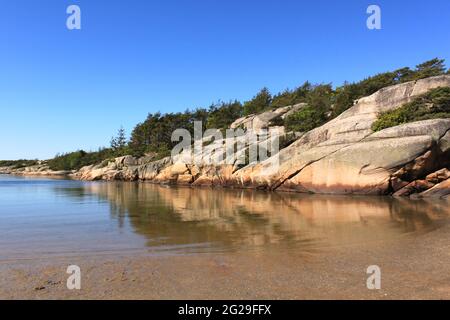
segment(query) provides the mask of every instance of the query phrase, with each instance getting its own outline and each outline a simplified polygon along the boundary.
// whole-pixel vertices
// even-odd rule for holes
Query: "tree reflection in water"
[[[143,183],[111,183],[84,184],[78,191],[80,196],[96,196],[109,202],[112,217],[118,220],[121,227],[127,219],[136,233],[146,237],[148,246],[176,246],[186,252],[211,251],[232,251],[246,249],[259,250],[274,246],[292,248],[308,253],[313,253],[331,246],[344,246],[363,242],[390,241],[404,235],[415,235],[431,231],[446,222],[450,212],[445,201],[435,201],[431,202],[387,197],[372,197],[292,194],[286,193],[271,193],[247,190],[166,187]]]

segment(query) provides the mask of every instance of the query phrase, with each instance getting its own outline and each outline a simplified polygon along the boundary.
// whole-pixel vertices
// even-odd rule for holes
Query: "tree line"
[[[156,159],[169,155],[175,143],[171,141],[172,132],[176,129],[183,128],[193,132],[194,121],[201,121],[205,130],[210,128],[214,128],[223,130],[229,127],[232,122],[241,117],[259,113],[281,107],[303,103],[306,105],[285,119],[281,124],[286,126],[288,131],[295,131],[304,132],[315,128],[334,118],[352,106],[355,100],[370,95],[383,88],[392,85],[439,75],[450,73],[446,68],[444,60],[436,58],[420,64],[413,68],[406,67],[392,71],[381,73],[353,83],[345,83],[341,86],[333,88],[332,84],[313,84],[306,82],[294,89],[287,89],[272,96],[268,88],[264,87],[251,99],[242,103],[236,100],[227,102],[220,101],[212,104],[207,108],[199,108],[182,112],[163,114],[159,112],[149,114],[144,121],[135,125],[128,140],[124,129],[120,128],[118,132],[111,140],[110,146],[94,152],[86,152],[82,150],[57,156],[48,161],[51,168],[57,170],[69,170],[78,169],[85,165],[103,162],[109,159],[129,154],[138,157],[145,155],[151,155]]]

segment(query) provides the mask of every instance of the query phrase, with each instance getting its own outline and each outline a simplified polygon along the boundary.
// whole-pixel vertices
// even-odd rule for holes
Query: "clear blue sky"
[[[150,1],[144,0],[3,0],[0,5],[0,110],[1,122],[0,159],[35,158],[49,158],[56,154],[81,148],[88,150],[107,145],[111,137],[122,124],[128,133],[136,123],[144,120],[148,112],[182,111],[188,108],[207,106],[213,101],[234,99],[245,100],[250,98],[265,85],[273,92],[296,86],[307,80],[314,82],[331,82],[338,86],[345,80],[358,80],[372,74],[405,66],[412,66],[437,56],[446,59],[450,66],[450,0],[407,1],[403,0],[290,1],[274,0],[179,0]],[[382,10],[382,31],[371,31],[366,28],[366,8],[371,4],[379,4]],[[82,31],[69,31],[66,27],[66,7],[72,4],[80,5],[82,12]]]

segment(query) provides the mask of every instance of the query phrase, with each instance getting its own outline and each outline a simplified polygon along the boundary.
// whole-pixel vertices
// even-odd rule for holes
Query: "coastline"
[[[408,194],[397,195],[393,193],[379,194],[351,193],[327,192],[318,193],[310,192],[299,189],[287,189],[279,188],[274,190],[252,186],[247,186],[236,184],[219,183],[213,184],[178,183],[172,179],[162,180],[128,179],[118,178],[105,178],[85,179],[79,171],[53,171],[49,170],[18,172],[14,170],[4,170],[4,168],[0,168],[0,175],[8,175],[35,178],[49,178],[73,180],[86,181],[119,182],[126,182],[147,183],[164,186],[182,187],[186,187],[194,189],[198,188],[223,189],[253,190],[258,191],[263,191],[279,193],[291,193],[316,195],[359,196],[381,196],[416,199],[442,199],[450,201],[450,184],[447,183],[450,181],[447,176],[450,171],[444,173],[445,179],[440,179],[438,183],[429,187],[437,192],[432,193],[428,192],[420,193],[419,194],[412,192]],[[436,179],[436,172],[426,177],[428,179]],[[438,175],[441,174],[442,170],[438,170]],[[418,188],[416,191],[425,191]]]
[[[35,252],[5,254],[0,261],[0,298],[9,299],[264,299],[450,299],[450,287],[447,280],[450,261],[448,246],[450,239],[450,226],[447,222],[447,205],[440,203],[444,211],[437,210],[436,201],[430,201],[433,207],[426,207],[415,201],[397,199],[398,206],[390,204],[388,199],[382,198],[383,208],[390,208],[399,214],[396,218],[398,223],[416,227],[393,237],[386,235],[358,238],[347,242],[331,241],[310,247],[307,240],[302,250],[296,245],[273,246],[269,244],[256,247],[238,246],[236,250],[179,252],[161,250],[150,247],[120,247],[117,239],[113,242],[116,247],[111,250],[83,246],[84,251],[53,250],[49,247],[39,254]],[[341,208],[331,206],[332,198],[324,195],[321,203],[295,203],[291,201],[296,195],[275,196],[262,193],[244,192],[238,197],[240,202],[232,202],[228,197],[222,198],[223,204],[253,212],[256,221],[264,217],[261,213],[284,218],[285,223],[292,225],[296,222],[289,217],[299,217],[301,213],[289,212],[289,208],[300,208],[312,217],[344,216],[340,213],[349,213],[350,220],[360,225],[362,232],[372,234],[368,217],[381,215],[380,208],[369,201],[362,207],[348,201],[350,196],[343,196],[342,202],[334,204]],[[159,195],[151,190],[142,193],[144,186],[118,182],[122,188],[119,194],[112,192],[109,199],[123,205],[122,209],[134,208],[129,217],[136,216],[135,212],[146,212],[135,204],[151,201],[145,195],[154,195],[171,208],[176,207],[185,214],[183,221],[188,224],[199,220],[203,214],[209,218],[213,206],[209,207],[205,203],[216,203],[217,215],[224,209],[217,199],[206,195],[195,198],[200,190],[170,190],[165,187]],[[82,273],[82,287],[80,291],[66,289],[67,266],[74,264],[80,266]],[[378,265],[382,271],[382,290],[370,290],[366,288],[367,268],[371,265]],[[110,182],[86,185],[100,195],[107,195],[118,187]],[[280,235],[280,221],[275,219],[271,225],[275,228],[261,228],[267,236],[272,230],[275,237]],[[436,228],[427,228],[423,219],[414,207],[420,207],[426,218],[435,221]],[[321,223],[312,218],[308,224],[328,226],[328,222]],[[152,220],[144,220],[152,230],[156,227]],[[224,197],[226,192],[214,191],[214,195]],[[196,230],[205,235],[212,234],[206,230]],[[245,229],[239,227],[238,232],[245,234]],[[302,228],[300,233],[307,234],[307,229]],[[249,234],[254,234],[255,229],[249,228]],[[173,199],[169,196],[174,192],[178,193]],[[315,196],[304,195],[305,200]],[[78,210],[71,210],[75,216]]]
[[[421,301],[450,299],[450,0],[380,2],[273,1],[254,2],[236,1],[80,1],[3,1],[1,22],[3,39],[1,95],[3,139],[0,148],[0,298],[16,312],[29,303],[39,307],[26,310],[40,315],[90,314],[83,304],[128,317],[135,311],[159,319],[158,314],[183,320],[226,318],[295,318],[311,312],[317,315],[358,312],[351,304],[380,304],[380,308],[367,306],[359,316],[387,314],[381,304],[394,305],[396,301],[413,301],[413,308],[401,308],[403,314],[419,312]],[[68,304],[62,313],[51,304]]]
[[[43,160],[36,165],[22,168],[0,168],[0,172],[29,176],[60,176],[89,181],[142,181],[166,185],[206,186],[275,191],[285,191],[312,194],[386,195],[416,198],[450,198],[450,118],[430,118],[388,126],[377,131],[372,127],[381,114],[398,110],[409,103],[422,98],[428,93],[450,87],[450,75],[441,75],[389,86],[354,102],[353,106],[322,125],[306,132],[286,132],[285,126],[277,126],[277,121],[291,113],[305,108],[305,104],[301,104],[277,108],[237,119],[230,126],[231,130],[243,128],[243,137],[252,142],[251,136],[260,130],[274,129],[274,136],[265,136],[254,144],[237,144],[236,140],[229,141],[222,136],[211,143],[211,136],[202,137],[200,152],[183,149],[177,156],[160,159],[157,154],[148,154],[138,158],[129,155],[108,159],[69,171],[52,171]],[[238,161],[247,156],[254,148],[268,150],[274,140],[284,142],[269,156],[258,161]],[[232,155],[227,154],[230,141],[233,146]],[[199,157],[199,161],[184,161],[186,155],[189,159]],[[52,168],[74,168],[67,164]]]

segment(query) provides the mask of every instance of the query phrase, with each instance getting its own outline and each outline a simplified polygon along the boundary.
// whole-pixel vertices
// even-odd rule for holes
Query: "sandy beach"
[[[371,243],[337,248],[329,247],[310,254],[298,254],[295,249],[270,253],[254,252],[157,256],[139,253],[94,253],[81,256],[64,256],[0,262],[0,299],[7,299],[450,299],[450,293],[450,226],[444,227],[416,237],[405,236],[402,240]],[[366,268],[372,264],[380,266],[382,274],[382,290],[368,290],[366,286]],[[66,286],[68,264],[79,264],[82,274],[82,290],[68,290]]]

